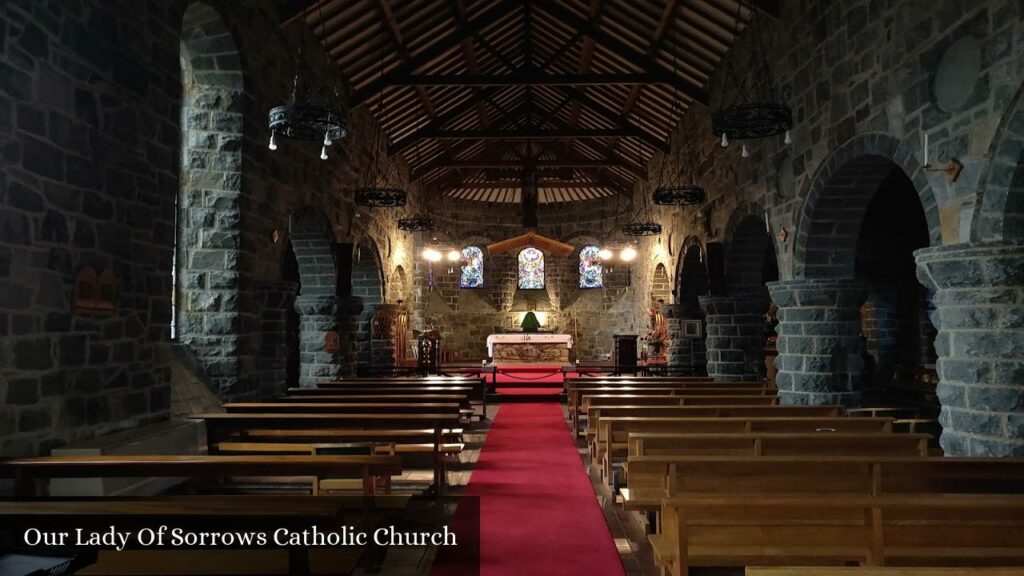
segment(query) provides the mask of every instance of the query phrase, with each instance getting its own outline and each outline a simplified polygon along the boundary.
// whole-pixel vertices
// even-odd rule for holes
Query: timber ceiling
[[[742,26],[752,17],[751,6],[777,18],[779,0],[692,0],[283,0],[282,23],[305,20],[355,89],[352,106],[366,105],[378,116],[388,137],[390,154],[401,154],[424,190],[467,200],[519,203],[521,178],[535,173],[540,203],[572,202],[611,196],[628,191],[656,150],[667,150],[670,131],[693,102],[706,103],[705,86],[733,42],[738,12]]]

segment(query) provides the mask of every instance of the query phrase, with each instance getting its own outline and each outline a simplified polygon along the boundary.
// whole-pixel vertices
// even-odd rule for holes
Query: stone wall
[[[100,434],[166,419],[171,407],[171,338],[172,258],[178,218],[190,227],[183,244],[178,300],[186,312],[179,325],[211,385],[224,399],[266,395],[284,384],[281,358],[286,358],[282,309],[296,297],[281,290],[281,265],[293,217],[309,207],[324,214],[326,243],[369,239],[379,246],[386,278],[400,265],[412,269],[410,240],[396,233],[395,218],[421,209],[414,189],[408,209],[382,211],[357,210],[350,199],[371,159],[374,125],[363,108],[351,113],[349,135],[332,146],[329,161],[319,160],[319,144],[279,140],[277,152],[268,151],[267,110],[288,100],[297,43],[304,40],[312,73],[327,77],[329,66],[300,23],[281,30],[274,2],[212,0],[198,8],[183,0],[115,3],[97,0],[52,4],[15,0],[0,6],[0,308],[0,455],[38,453]],[[106,316],[72,314],[70,303],[72,277],[84,266],[113,269],[121,287],[117,312]],[[186,36],[186,74],[194,75],[190,90],[183,89],[182,34],[192,20],[218,23],[207,36]],[[312,281],[303,277],[301,293],[307,295]],[[392,179],[401,185],[403,166]]]

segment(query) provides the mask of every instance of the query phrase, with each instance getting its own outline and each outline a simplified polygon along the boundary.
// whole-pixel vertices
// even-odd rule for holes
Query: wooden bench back
[[[827,493],[854,493],[870,495],[916,493],[985,493],[1024,494],[1024,458],[979,458],[856,456],[807,454],[796,456],[648,456],[630,457],[627,462],[630,496],[629,508],[648,509],[664,496],[681,493],[706,493],[739,494],[766,492],[786,492],[798,486],[804,491]]]
[[[882,567],[874,566],[840,567],[785,566],[787,567],[746,567],[745,576],[1024,576],[1024,568],[993,567],[989,568],[975,566],[969,567],[928,567],[924,566],[906,567]]]
[[[730,405],[646,406],[621,405],[596,407],[588,409],[587,436],[595,435],[600,426],[601,417],[622,417],[627,416],[644,418],[653,417],[695,417],[714,418],[737,417],[787,417],[791,416],[828,417],[841,416],[842,406],[770,406]]]
[[[756,432],[747,434],[671,433],[646,433],[630,434],[628,440],[628,456],[724,455],[751,456],[781,456],[811,454],[909,456],[928,456],[929,434],[915,434],[784,433]]]
[[[576,387],[567,391],[567,402],[570,407],[574,407],[580,404],[583,397],[590,395],[620,394],[639,395],[726,395],[739,394],[762,395],[776,395],[776,390],[768,388],[755,386],[708,386],[701,382],[701,386],[693,386],[684,384],[668,386],[610,386]]]
[[[448,394],[465,395],[472,394],[473,388],[468,386],[437,386],[403,387],[355,386],[345,387],[307,388],[289,388],[285,391],[285,395],[290,397],[299,396],[315,396],[341,394],[352,396],[357,395],[403,395],[409,396]]]
[[[778,397],[759,394],[705,395],[698,394],[670,395],[599,394],[601,395],[587,395],[583,397],[582,407],[585,411],[593,407],[622,405],[649,406],[728,405],[771,406],[778,404]]]
[[[874,497],[851,494],[747,494],[740,504],[734,497],[691,495],[668,498],[662,504],[663,534],[651,536],[657,563],[673,574],[684,575],[694,566],[737,566],[793,563],[839,565],[852,561],[873,565],[926,563],[931,564],[994,563],[1019,563],[1024,556],[1024,495],[971,494],[967,495],[902,495]]]
[[[890,418],[837,417],[789,417],[693,418],[647,418],[625,417],[602,418],[593,446],[593,459],[600,464],[606,478],[610,483],[612,470],[617,463],[624,462],[628,454],[627,447],[628,436],[639,433],[654,433],[685,434],[704,433],[727,434],[776,433],[838,433],[861,434],[891,434],[893,422]]]
[[[223,404],[223,408],[229,413],[279,413],[283,414],[300,413],[310,414],[321,413],[331,414],[335,413],[358,414],[419,414],[423,413],[434,414],[458,414],[461,407],[459,403],[342,403],[308,402],[236,402]]]

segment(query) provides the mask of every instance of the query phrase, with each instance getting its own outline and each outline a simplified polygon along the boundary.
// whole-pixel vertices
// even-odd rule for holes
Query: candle
[[[925,167],[929,166],[929,154],[928,150],[929,146],[929,137],[927,131],[924,131],[924,142],[923,146],[924,150],[924,165]]]

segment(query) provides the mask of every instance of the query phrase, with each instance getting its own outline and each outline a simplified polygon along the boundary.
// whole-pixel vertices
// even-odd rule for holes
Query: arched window
[[[518,259],[518,289],[545,289],[544,255],[543,252],[536,248],[532,247],[528,247],[519,252]]]
[[[462,259],[460,285],[461,288],[480,288],[484,286],[484,280],[483,273],[484,269],[483,252],[479,247],[470,245],[463,248],[461,252]]]
[[[579,287],[584,289],[597,288],[603,288],[603,269],[600,256],[599,257],[600,248],[595,245],[586,245],[580,250],[579,257]]]

